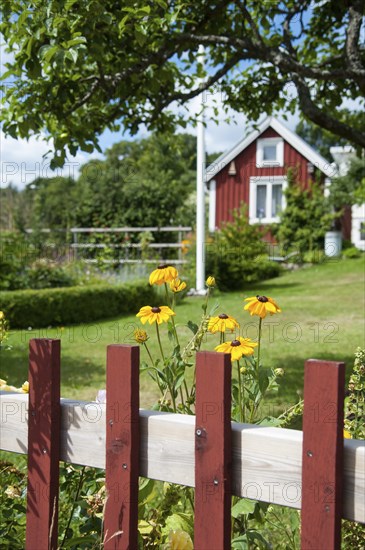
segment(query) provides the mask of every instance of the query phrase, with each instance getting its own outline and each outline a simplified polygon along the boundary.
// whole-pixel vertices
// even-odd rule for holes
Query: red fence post
[[[308,360],[305,364],[304,389],[302,482],[302,513],[301,546],[302,550],[339,550],[341,545],[342,489],[343,463],[343,419],[345,375],[345,367],[344,363],[314,360]]]
[[[138,487],[139,465],[139,346],[110,345],[107,349],[106,417],[106,468],[105,472],[107,497],[104,516],[104,550],[135,550],[138,546]]]
[[[229,354],[209,352],[199,352],[197,356],[196,371],[196,421],[195,444],[195,511],[194,544],[195,550],[227,550],[231,548],[230,536],[231,518],[231,473],[232,469],[231,418],[231,363]]]
[[[29,345],[29,399],[28,422],[28,474],[27,497],[26,526],[26,550],[53,550],[57,549],[58,525],[59,456],[60,450],[60,340],[42,339],[31,339]]]

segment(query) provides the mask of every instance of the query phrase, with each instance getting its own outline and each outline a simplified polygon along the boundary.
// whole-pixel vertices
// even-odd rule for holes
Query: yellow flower
[[[249,298],[244,299],[249,303],[245,305],[244,310],[250,311],[250,316],[257,315],[262,319],[264,319],[269,312],[271,316],[272,315],[281,312],[281,310],[274,300],[269,297],[257,295]]]
[[[6,385],[7,383],[7,381],[3,379],[0,379],[0,387]]]
[[[347,439],[351,439],[352,437],[351,433],[347,430],[344,429],[343,432],[343,437]]]
[[[213,276],[209,276],[206,280],[206,286],[210,288],[212,288],[216,286],[216,282],[214,277]]]
[[[134,338],[137,343],[145,343],[148,339],[149,338],[146,332],[142,329],[135,329],[134,334]]]
[[[175,293],[179,292],[185,289],[187,285],[186,286],[186,282],[182,281],[181,282],[179,278],[176,278],[170,282],[170,289]]]
[[[248,338],[237,337],[235,340],[218,345],[215,349],[215,351],[224,353],[231,354],[231,361],[238,360],[244,355],[248,356],[254,354],[254,349],[258,344],[252,341]]]
[[[157,285],[162,285],[163,283],[167,283],[177,278],[178,276],[178,272],[176,268],[170,265],[161,265],[151,273],[149,277],[149,281],[150,285],[156,284]]]
[[[1,321],[4,317],[4,315],[3,311],[0,311],[0,319]]]
[[[169,545],[166,547],[170,550],[193,550],[193,544],[191,539],[188,533],[182,530],[174,530],[169,532]]]
[[[22,384],[21,389],[23,393],[29,393],[29,383],[30,382],[26,381]]]
[[[152,325],[156,320],[158,324],[169,321],[169,317],[176,315],[169,307],[165,306],[154,307],[148,306],[143,306],[140,310],[136,316],[140,318],[141,322],[144,324],[148,321]]]
[[[238,322],[232,317],[223,313],[218,316],[210,318],[208,324],[208,331],[213,333],[220,332],[225,332],[227,329],[232,331],[239,326]]]

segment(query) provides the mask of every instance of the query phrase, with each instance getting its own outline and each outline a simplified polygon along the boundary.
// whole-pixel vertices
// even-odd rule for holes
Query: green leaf
[[[85,37],[81,36],[80,36],[68,41],[63,46],[67,49],[80,44],[85,44],[87,41]]]
[[[63,544],[63,548],[79,547],[79,544],[83,546],[90,543],[94,546],[97,541],[96,536],[89,535],[85,535],[85,536],[78,537],[74,537],[70,539],[67,539]]]
[[[189,320],[186,326],[194,333],[192,334],[196,334],[199,328],[199,326],[195,323]]]
[[[165,536],[168,535],[171,530],[182,530],[192,535],[193,533],[193,519],[192,515],[183,513],[175,513],[171,515],[166,519],[165,527],[163,527],[162,532]]]
[[[154,480],[146,478],[140,483],[139,488],[138,499],[140,504],[144,504],[148,502],[153,499],[157,492],[155,479]]]
[[[269,383],[269,379],[267,369],[260,367],[259,372],[259,377],[258,382],[260,391],[262,395],[263,395],[268,387]]]
[[[251,514],[255,511],[256,501],[255,501],[248,499],[244,498],[240,500],[232,507],[231,512],[232,517],[236,518],[240,515],[245,514]]]
[[[75,49],[73,48],[69,50],[65,53],[65,58],[69,59],[74,63],[78,62],[77,61],[78,55],[78,51]]]

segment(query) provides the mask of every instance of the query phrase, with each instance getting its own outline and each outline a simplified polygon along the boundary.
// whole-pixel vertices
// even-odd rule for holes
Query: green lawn
[[[243,311],[243,299],[254,294],[266,294],[274,298],[282,309],[282,313],[266,319],[263,325],[263,343],[262,358],[265,365],[284,368],[286,374],[281,380],[280,396],[275,396],[272,404],[281,408],[295,402],[302,391],[304,360],[311,358],[345,361],[349,371],[352,365],[354,349],[358,346],[364,346],[364,270],[363,259],[355,260],[332,260],[319,265],[285,273],[281,277],[253,286],[245,292],[219,293],[214,294],[210,304],[219,303],[218,313],[225,312],[235,317],[240,323],[241,335],[255,339],[257,332],[257,318],[250,317],[248,313]],[[133,330],[142,326],[136,316],[132,315],[91,324],[47,329],[12,331],[9,340],[12,350],[2,353],[1,378],[7,379],[10,384],[20,385],[27,377],[27,354],[29,338],[37,337],[61,338],[62,358],[62,396],[84,400],[94,399],[98,389],[105,387],[105,368],[106,346],[113,343],[133,344]],[[185,298],[175,311],[181,345],[185,344],[191,332],[184,326],[189,319],[199,323],[203,298]],[[148,377],[144,375],[141,380],[141,404],[147,408],[157,394]],[[157,357],[157,349],[154,326],[147,329],[151,337],[149,343],[153,355]],[[217,335],[208,335],[203,348],[212,350],[219,343]],[[165,328],[162,324],[162,335],[165,336]]]

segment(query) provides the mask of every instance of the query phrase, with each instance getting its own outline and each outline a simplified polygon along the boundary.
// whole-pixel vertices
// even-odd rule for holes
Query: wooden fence
[[[138,476],[195,487],[195,518],[194,549],[199,550],[227,550],[230,546],[231,494],[301,509],[301,528],[302,550],[339,550],[341,535],[341,517],[365,523],[365,442],[343,439],[344,364],[340,363],[310,360],[305,365],[303,432],[235,423],[230,421],[231,391],[231,368],[229,355],[210,352],[197,353],[197,385],[196,416],[180,415],[139,409],[139,348],[135,346],[112,345],[107,348],[107,404],[80,402],[60,398],[60,340],[34,339],[30,341],[29,372],[30,391],[29,395],[2,393],[1,398],[1,449],[28,454],[28,474],[26,548],[30,550],[56,549],[59,472],[59,460],[105,469],[107,499],[104,520],[106,550],[137,549],[138,517]]]

